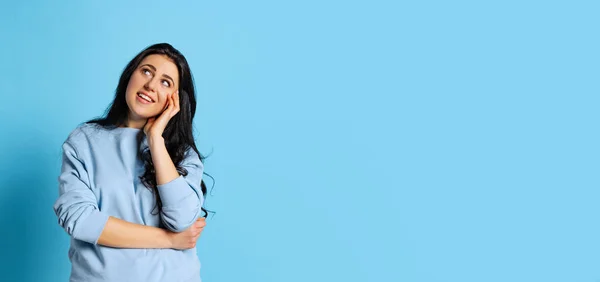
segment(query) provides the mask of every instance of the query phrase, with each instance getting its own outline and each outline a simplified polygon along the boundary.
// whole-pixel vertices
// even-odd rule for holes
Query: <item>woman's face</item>
[[[126,91],[126,102],[129,108],[129,121],[141,121],[160,114],[165,108],[168,96],[177,91],[179,86],[179,74],[176,65],[165,55],[153,54],[145,57],[134,71],[129,80]]]

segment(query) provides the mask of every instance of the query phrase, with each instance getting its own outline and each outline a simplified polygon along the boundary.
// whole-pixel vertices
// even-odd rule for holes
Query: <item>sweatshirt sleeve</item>
[[[200,215],[204,199],[201,189],[201,183],[203,172],[203,165],[198,155],[191,147],[180,165],[188,171],[186,176],[181,175],[177,178],[171,181],[157,186],[162,203],[161,220],[168,229],[175,232],[182,232],[192,225]]]
[[[97,244],[98,239],[109,217],[107,214],[103,213],[99,210],[97,198],[90,187],[91,187],[85,165],[81,160],[74,146],[68,140],[63,143],[62,167],[60,176],[58,177],[59,187],[59,196],[53,207],[58,219],[58,223],[73,238],[93,244]]]

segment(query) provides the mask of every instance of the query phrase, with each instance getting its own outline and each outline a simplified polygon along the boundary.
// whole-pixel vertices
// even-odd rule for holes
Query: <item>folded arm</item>
[[[111,216],[108,220],[103,230],[98,239],[97,244],[113,247],[124,248],[173,248],[169,236],[168,231],[160,228],[133,223]]]
[[[184,159],[180,165],[187,170],[187,175],[183,176],[179,174],[166,148],[163,137],[150,137],[148,141],[156,173],[156,180],[158,192],[162,202],[161,219],[165,226],[170,230],[174,232],[182,232],[191,226],[199,217],[204,199],[200,186],[204,167],[198,155],[193,149],[189,148],[186,153]]]
[[[161,228],[132,223],[110,216],[99,210],[97,198],[90,188],[88,175],[84,164],[78,156],[76,149],[72,144],[66,141],[63,145],[63,160],[61,172],[59,179],[59,196],[53,207],[58,218],[58,222],[72,238],[90,243],[123,248],[172,248],[171,237],[168,231]]]

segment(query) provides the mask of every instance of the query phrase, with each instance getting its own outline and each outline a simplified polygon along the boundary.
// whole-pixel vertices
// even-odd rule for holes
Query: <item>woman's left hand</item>
[[[161,137],[170,119],[178,113],[180,109],[179,100],[179,95],[177,90],[176,92],[172,94],[167,97],[167,108],[157,117],[152,117],[148,119],[144,127],[144,132],[148,138],[153,137]]]

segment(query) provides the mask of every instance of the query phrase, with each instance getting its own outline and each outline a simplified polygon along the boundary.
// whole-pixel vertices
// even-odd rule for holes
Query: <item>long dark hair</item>
[[[196,102],[194,84],[190,68],[186,59],[180,52],[168,43],[160,43],[149,46],[138,54],[127,64],[120,77],[113,102],[107,109],[104,117],[93,119],[85,123],[97,124],[105,128],[112,129],[123,124],[127,121],[129,110],[126,100],[126,90],[130,78],[140,63],[146,56],[154,54],[165,55],[172,60],[179,70],[179,81],[180,111],[168,123],[162,135],[168,152],[179,173],[185,176],[188,172],[179,165],[184,158],[186,151],[191,147],[198,155],[203,164],[205,156],[201,155],[195,144],[192,128],[196,107]],[[155,194],[157,213],[162,210],[162,203],[157,189],[156,176],[150,150],[145,150],[141,152],[141,158],[144,162],[145,172],[140,178],[143,184]],[[206,184],[201,180],[201,192],[206,197]],[[204,213],[203,217],[207,216],[207,210],[201,207]],[[139,140],[143,137],[144,132],[140,131]]]

